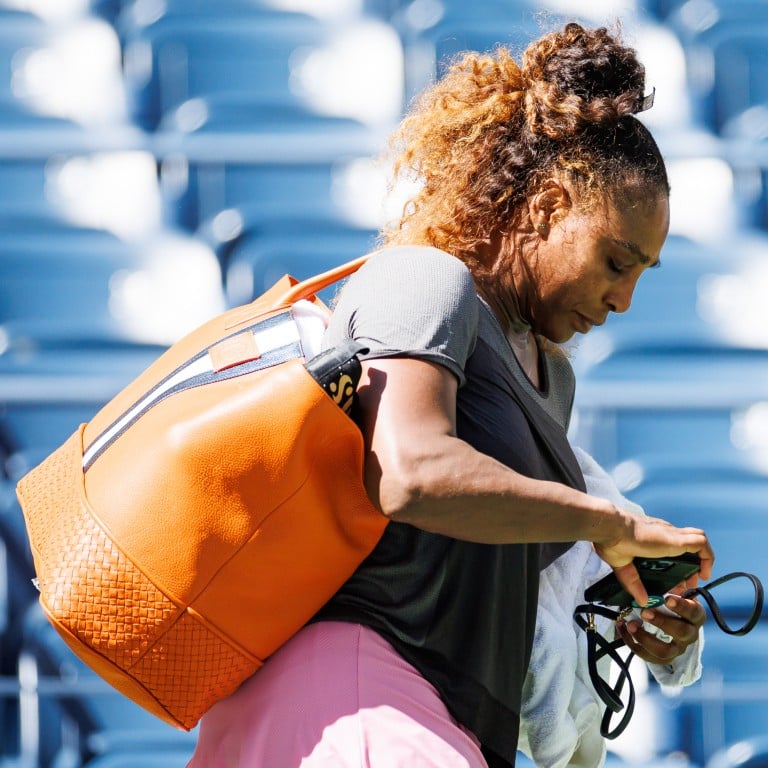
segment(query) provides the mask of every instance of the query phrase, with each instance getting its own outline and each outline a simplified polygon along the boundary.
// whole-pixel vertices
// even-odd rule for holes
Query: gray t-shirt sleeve
[[[366,264],[347,280],[333,305],[333,313],[323,341],[323,348],[329,348],[350,337],[369,347],[367,358],[406,357],[422,359],[443,365],[456,375],[461,386],[465,383],[464,366],[474,347],[477,333],[479,309],[475,284],[467,267],[456,258],[435,248],[418,246],[401,246],[384,249],[373,254]]]

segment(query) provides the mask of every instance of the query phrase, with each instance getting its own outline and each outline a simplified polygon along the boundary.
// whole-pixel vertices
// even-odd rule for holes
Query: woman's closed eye
[[[620,274],[627,269],[630,265],[625,264],[620,260],[614,257],[608,257],[608,267],[611,272],[615,274]]]

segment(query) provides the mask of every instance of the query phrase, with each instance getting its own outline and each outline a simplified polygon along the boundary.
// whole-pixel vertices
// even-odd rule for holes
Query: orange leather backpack
[[[286,277],[252,303],[216,317],[175,344],[18,484],[44,612],[75,653],[123,694],[172,725],[189,730],[215,702],[231,693],[332,596],[379,541],[388,520],[370,504],[363,485],[363,443],[361,434],[342,406],[355,390],[356,349],[314,356],[330,312],[315,293],[359,268],[363,258],[303,282]],[[319,382],[330,371],[326,389]]]

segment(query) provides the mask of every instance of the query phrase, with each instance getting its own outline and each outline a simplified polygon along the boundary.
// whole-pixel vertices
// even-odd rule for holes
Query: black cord
[[[704,599],[712,612],[713,618],[720,629],[727,634],[737,636],[744,636],[753,629],[761,617],[763,607],[764,595],[763,585],[755,575],[744,572],[734,572],[717,579],[707,585],[686,590],[681,597],[688,598],[698,595]],[[751,581],[755,590],[755,599],[750,617],[742,627],[733,629],[728,625],[723,616],[719,606],[714,598],[710,593],[710,589],[737,578],[746,578]]]
[[[617,650],[626,644],[620,639],[609,642],[597,631],[594,618],[597,614],[615,621],[622,617],[623,613],[603,605],[590,603],[576,606],[573,619],[587,634],[587,653],[590,678],[599,697],[606,707],[600,726],[600,734],[607,739],[615,739],[625,730],[634,712],[635,692],[629,671],[629,666],[634,655],[632,651],[624,659]],[[744,636],[753,629],[761,617],[764,599],[763,585],[756,576],[743,572],[733,572],[702,586],[686,590],[682,595],[683,599],[699,596],[707,603],[718,627],[728,635]],[[751,615],[744,625],[735,629],[730,627],[710,590],[737,578],[746,578],[753,584],[755,595]],[[621,670],[613,689],[598,673],[597,662],[607,655]],[[624,713],[618,725],[612,731],[610,727],[611,717],[625,709]],[[620,697],[625,684],[629,692],[626,708]]]

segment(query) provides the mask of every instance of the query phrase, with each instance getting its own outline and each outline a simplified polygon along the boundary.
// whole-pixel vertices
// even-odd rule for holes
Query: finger
[[[705,623],[706,617],[706,613],[703,606],[696,599],[687,599],[674,595],[667,595],[665,602],[665,606],[686,621],[697,628],[700,628]]]
[[[618,623],[617,628],[617,633],[634,654],[649,663],[664,665],[671,663],[675,658],[681,654],[683,649],[674,641],[670,642],[665,642],[643,629],[641,622],[632,621],[625,623]]]
[[[681,590],[676,594],[682,594],[685,590],[690,589],[696,588],[700,581],[698,573],[695,573],[684,581],[680,586]]]
[[[658,628],[684,648],[697,641],[699,627],[684,619],[667,615],[656,610],[650,609],[643,609],[640,614],[643,620]]]
[[[698,571],[670,589],[668,589],[666,594],[671,594],[682,595],[686,590],[694,588],[698,585],[699,582]]]
[[[648,593],[641,580],[636,567],[632,562],[625,565],[614,568],[614,572],[619,582],[624,588],[635,600],[639,605],[643,606],[648,603]]]
[[[704,580],[708,580],[711,578],[715,557],[713,549],[709,541],[706,538],[701,548],[696,551],[700,559],[700,575]],[[702,531],[702,536],[706,535]]]

